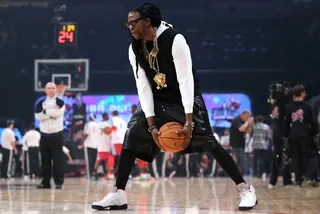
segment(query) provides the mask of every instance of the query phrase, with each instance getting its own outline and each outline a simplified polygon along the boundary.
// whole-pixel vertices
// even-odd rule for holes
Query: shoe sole
[[[97,205],[92,205],[91,207],[92,209],[101,210],[126,210],[128,207],[128,205],[126,204],[118,206],[107,206],[105,207]]]
[[[250,210],[254,208],[254,207],[258,205],[258,200],[256,200],[256,202],[254,206],[252,207],[239,207],[239,210]]]

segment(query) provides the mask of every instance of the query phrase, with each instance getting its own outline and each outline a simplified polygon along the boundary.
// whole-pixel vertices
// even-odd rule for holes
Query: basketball
[[[181,146],[186,138],[185,134],[181,134],[175,133],[179,130],[183,129],[183,125],[177,122],[169,122],[165,124],[160,128],[158,137],[158,141],[161,147],[165,150],[169,152],[177,152],[181,151]]]
[[[112,131],[110,127],[107,127],[103,129],[104,134],[109,135]]]

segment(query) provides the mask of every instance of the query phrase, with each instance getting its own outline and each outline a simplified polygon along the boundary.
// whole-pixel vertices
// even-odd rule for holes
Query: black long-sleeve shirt
[[[288,105],[286,109],[284,121],[284,125],[285,137],[309,136],[313,136],[317,134],[318,132],[318,125],[314,120],[312,114],[312,109],[310,105],[306,102],[304,101],[293,101],[292,103]]]

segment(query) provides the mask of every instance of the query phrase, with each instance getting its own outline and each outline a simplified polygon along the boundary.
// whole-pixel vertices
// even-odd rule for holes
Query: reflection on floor
[[[177,178],[172,180],[129,181],[127,188],[127,192],[129,204],[129,210],[125,211],[104,211],[99,213],[134,213],[138,214],[151,213],[165,213],[186,214],[209,213],[278,213],[319,213],[320,207],[320,192],[318,188],[307,187],[297,188],[293,186],[289,187],[278,186],[272,189],[267,189],[267,184],[258,179],[249,180],[256,188],[259,201],[259,205],[253,210],[249,212],[238,212],[239,199],[237,191],[234,185],[230,179],[226,178],[200,179],[202,178],[193,179]],[[60,190],[53,189],[49,190],[38,190],[35,188],[39,181],[18,179],[0,181],[0,214],[7,214],[18,213],[29,214],[66,213],[97,213],[99,212],[91,210],[91,203],[96,200],[101,199],[107,193],[110,181],[103,180],[87,182],[85,179],[75,178],[68,178],[65,181],[64,189]]]

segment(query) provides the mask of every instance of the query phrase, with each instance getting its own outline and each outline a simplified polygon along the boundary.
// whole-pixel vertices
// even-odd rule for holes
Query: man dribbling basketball
[[[110,189],[110,193],[100,201],[92,203],[92,208],[100,210],[107,209],[127,209],[127,198],[124,190],[130,174],[135,158],[150,162],[154,159],[161,149],[158,143],[158,129],[168,122],[178,122],[185,125],[179,132],[186,134],[186,139],[181,148],[183,153],[200,152],[210,152],[239,188],[241,199],[239,206],[240,211],[251,209],[257,204],[257,200],[254,188],[246,184],[236,165],[229,154],[220,146],[214,137],[210,126],[207,111],[199,87],[196,75],[193,71],[190,50],[184,37],[167,23],[161,20],[161,11],[152,4],[147,3],[129,12],[127,26],[133,39],[132,43],[129,48],[129,58],[134,72],[140,103],[129,122],[120,157],[116,185]]]

